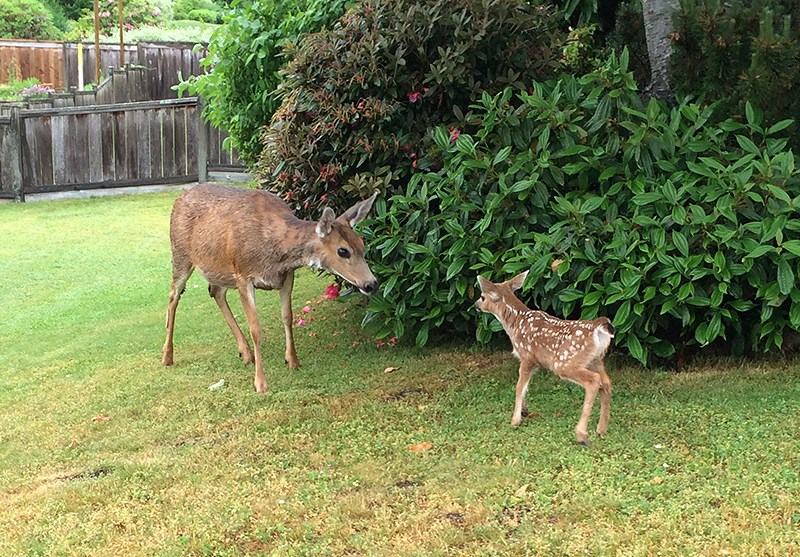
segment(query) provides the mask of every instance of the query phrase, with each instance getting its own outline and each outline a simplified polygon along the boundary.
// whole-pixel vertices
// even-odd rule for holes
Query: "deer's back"
[[[518,352],[536,360],[539,365],[557,371],[562,367],[568,365],[584,366],[596,359],[603,357],[613,337],[613,330],[608,319],[603,317],[591,321],[581,320],[563,320],[540,311],[528,311],[520,320],[512,340],[517,347]]]
[[[284,243],[294,230],[291,226],[296,219],[284,202],[276,195],[260,190],[243,189],[210,184],[197,186],[183,193],[175,202],[171,216],[170,233],[174,265],[189,263],[196,267],[212,282],[228,286],[238,275],[251,276],[281,272],[274,260],[280,261]]]

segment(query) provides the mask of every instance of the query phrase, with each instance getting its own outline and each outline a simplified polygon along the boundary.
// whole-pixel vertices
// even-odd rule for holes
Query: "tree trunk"
[[[644,26],[651,72],[650,81],[644,92],[647,97],[662,99],[670,99],[672,95],[668,80],[668,66],[671,49],[670,35],[672,31],[672,15],[678,5],[678,0],[642,0]]]

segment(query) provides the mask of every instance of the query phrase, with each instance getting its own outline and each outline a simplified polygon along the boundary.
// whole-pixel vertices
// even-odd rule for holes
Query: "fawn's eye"
[[[345,248],[341,247],[337,250],[338,257],[339,256],[343,258],[349,258],[351,254],[349,250]]]

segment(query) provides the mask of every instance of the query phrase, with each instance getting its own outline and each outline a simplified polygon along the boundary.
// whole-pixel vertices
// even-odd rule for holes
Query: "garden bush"
[[[702,96],[705,101],[719,101],[718,115],[743,117],[746,103],[754,104],[765,113],[765,123],[774,123],[787,118],[800,119],[800,4],[792,0],[778,0],[724,3],[717,0],[681,0],[674,18],[673,51],[670,60],[670,82],[678,95]]]
[[[4,0],[0,5],[0,38],[37,39],[51,39],[58,38],[62,32],[51,23],[51,15],[47,8],[38,0]]]
[[[437,125],[466,127],[470,107],[484,92],[495,93],[509,86],[521,91],[535,76],[548,77],[558,68],[565,37],[557,28],[562,22],[551,8],[533,6],[525,0],[400,0],[391,3],[378,0],[366,0],[352,7],[333,28],[306,36],[288,50],[285,80],[279,91],[282,104],[263,136],[264,148],[257,170],[262,183],[269,183],[288,200],[301,200],[300,213],[314,214],[322,203],[343,206],[375,190],[403,189],[413,172],[437,168],[441,164],[432,131]]]
[[[256,0],[245,2],[234,0],[231,13],[225,17],[225,25],[215,30],[209,41],[208,54],[202,65],[210,71],[203,75],[189,77],[179,87],[180,92],[188,91],[203,97],[206,102],[203,115],[212,124],[229,132],[232,146],[236,148],[241,159],[247,163],[255,163],[261,151],[259,140],[261,128],[269,122],[278,104],[274,92],[281,80],[278,71],[285,61],[282,52],[284,44],[306,33],[317,31],[335,21],[343,12],[350,0]]]
[[[365,231],[372,268],[382,282],[381,293],[370,298],[366,320],[380,336],[410,337],[424,345],[431,332],[475,333],[484,342],[501,326],[473,309],[477,274],[501,281],[527,269],[531,271],[520,296],[532,306],[565,318],[611,317],[618,332],[616,342],[642,362],[669,357],[685,346],[722,342],[735,353],[781,347],[785,331],[800,329],[800,210],[800,176],[785,136],[793,122],[786,120],[765,128],[761,114],[748,104],[744,121],[727,120],[712,126],[713,108],[684,102],[672,110],[657,101],[642,104],[624,52],[618,60],[614,55],[602,69],[582,77],[535,82],[531,92],[484,94],[471,108],[470,121],[479,127],[474,134],[454,133],[440,126],[433,135],[444,159],[440,171],[415,174],[403,193],[378,201]]]
[[[212,0],[176,0],[173,5],[173,14],[174,19],[194,20],[215,23],[220,23],[223,11],[222,7]]]

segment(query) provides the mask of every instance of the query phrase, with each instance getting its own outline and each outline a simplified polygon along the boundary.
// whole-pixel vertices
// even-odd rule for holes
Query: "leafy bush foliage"
[[[164,15],[160,7],[149,0],[127,0],[123,5],[123,25],[127,31],[144,27],[154,27],[161,26],[164,22]],[[99,19],[101,35],[110,36],[118,33],[119,27],[118,5],[117,0],[99,0]],[[94,30],[94,14],[93,9],[87,9],[79,19],[71,31],[70,36],[76,38],[93,36]]]
[[[212,34],[208,48],[209,55],[202,64],[210,71],[204,75],[191,77],[180,86],[179,90],[201,95],[206,101],[203,114],[209,122],[229,132],[232,144],[245,162],[254,163],[260,154],[259,138],[262,126],[268,124],[278,104],[273,94],[281,81],[278,71],[284,62],[282,51],[284,43],[296,40],[298,36],[318,30],[332,23],[343,13],[348,0],[256,0],[244,2],[234,0],[232,13],[225,17],[225,24]]]
[[[524,0],[400,0],[393,2],[366,0],[352,7],[332,29],[306,36],[288,51],[289,60],[280,92],[282,104],[264,135],[265,147],[257,169],[262,182],[271,182],[287,199],[304,200],[300,210],[311,213],[322,203],[346,204],[372,191],[404,187],[413,172],[439,168],[441,155],[432,132],[437,125],[464,127],[470,105],[485,92],[495,93],[510,85],[519,91],[536,76],[549,76],[559,65],[563,37],[557,29],[560,22],[552,8],[535,7]]]
[[[4,0],[0,5],[0,38],[37,39],[47,39],[58,38],[61,32],[52,24],[50,12],[39,0]]]
[[[718,113],[743,115],[746,102],[750,102],[764,111],[766,122],[773,123],[786,118],[800,119],[800,27],[800,4],[794,1],[774,0],[767,3],[762,2],[726,3],[702,0],[681,0],[679,9],[674,19],[673,50],[670,62],[671,70],[670,82],[679,94],[704,95],[707,101],[720,101]]]
[[[221,22],[223,10],[221,6],[216,3],[212,0],[176,0],[173,7],[175,19],[182,19],[202,21],[213,23],[217,23]]]
[[[485,93],[472,108],[471,121],[480,127],[474,135],[461,134],[457,139],[440,127],[434,137],[444,156],[441,171],[415,174],[404,193],[378,202],[366,231],[372,268],[383,282],[380,294],[370,298],[367,319],[381,336],[416,335],[417,344],[425,344],[431,331],[477,331],[477,339],[487,341],[500,324],[472,310],[477,274],[502,281],[526,269],[531,271],[521,297],[537,307],[564,318],[611,317],[618,330],[617,342],[642,362],[671,355],[684,344],[704,346],[724,338],[735,352],[780,347],[786,329],[800,329],[800,173],[781,133],[793,124],[787,120],[765,128],[762,115],[748,104],[745,122],[730,120],[711,126],[713,108],[685,103],[671,110],[653,100],[643,107],[624,53],[619,60],[613,56],[604,68],[578,79],[571,77],[535,83],[531,93],[506,90],[494,96]]]

